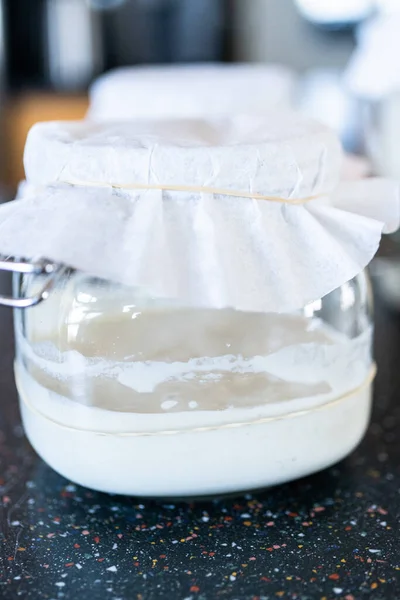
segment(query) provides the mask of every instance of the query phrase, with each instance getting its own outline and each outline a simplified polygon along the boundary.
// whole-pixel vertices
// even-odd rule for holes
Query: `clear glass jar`
[[[46,301],[32,308],[14,311],[17,348],[15,370],[23,420],[28,437],[40,456],[59,473],[79,484],[104,492],[158,497],[195,496],[235,492],[269,486],[318,471],[345,457],[360,441],[368,424],[374,368],[371,356],[372,326],[370,289],[365,273],[325,297],[293,314],[261,314],[222,310],[183,308],[173,303],[149,298],[135,291],[69,270]],[[23,275],[15,278],[15,290],[24,297],[36,291],[42,282],[37,276]]]

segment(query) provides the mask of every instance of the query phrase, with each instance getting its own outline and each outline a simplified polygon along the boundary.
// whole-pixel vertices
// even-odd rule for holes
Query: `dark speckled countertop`
[[[57,475],[37,457],[24,437],[20,422],[12,373],[13,348],[11,319],[8,310],[0,312],[0,600],[30,599],[103,600],[214,600],[266,600],[279,598],[295,600],[347,600],[400,598],[400,402],[400,317],[377,304],[376,354],[379,366],[373,420],[364,442],[348,459],[330,470],[289,485],[243,497],[195,504],[154,502],[103,495],[76,486]]]

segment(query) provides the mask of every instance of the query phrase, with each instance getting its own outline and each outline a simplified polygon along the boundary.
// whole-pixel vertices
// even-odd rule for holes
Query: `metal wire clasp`
[[[11,272],[15,274],[20,274],[40,276],[46,276],[43,284],[35,294],[29,297],[16,297],[0,296],[0,305],[15,308],[26,308],[34,306],[47,299],[54,286],[63,273],[67,270],[66,266],[42,259],[37,261],[28,261],[11,258],[0,258],[0,271]]]

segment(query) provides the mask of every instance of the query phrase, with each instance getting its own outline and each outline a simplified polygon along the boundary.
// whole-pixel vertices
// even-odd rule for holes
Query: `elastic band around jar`
[[[174,184],[169,185],[159,184],[148,184],[134,183],[122,184],[79,180],[70,179],[72,180],[57,180],[56,184],[64,184],[73,186],[110,188],[126,190],[140,190],[147,191],[151,190],[166,191],[172,191],[205,194],[218,195],[268,201],[285,204],[296,205],[302,205],[312,201],[324,197],[320,194],[298,199],[293,199],[273,196],[250,192],[232,190],[223,188],[216,188],[204,186],[190,186]]]

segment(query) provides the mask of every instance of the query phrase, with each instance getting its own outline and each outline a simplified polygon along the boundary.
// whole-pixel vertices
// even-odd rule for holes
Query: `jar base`
[[[35,409],[29,400],[21,378],[17,377],[23,423],[29,440],[36,451],[55,471],[77,484],[105,493],[158,498],[193,498],[224,495],[269,487],[303,477],[322,470],[345,458],[360,442],[368,425],[371,407],[372,383],[342,398],[302,414],[244,424],[230,428],[220,428],[177,432],[169,434],[133,435],[106,434],[60,425]]]

